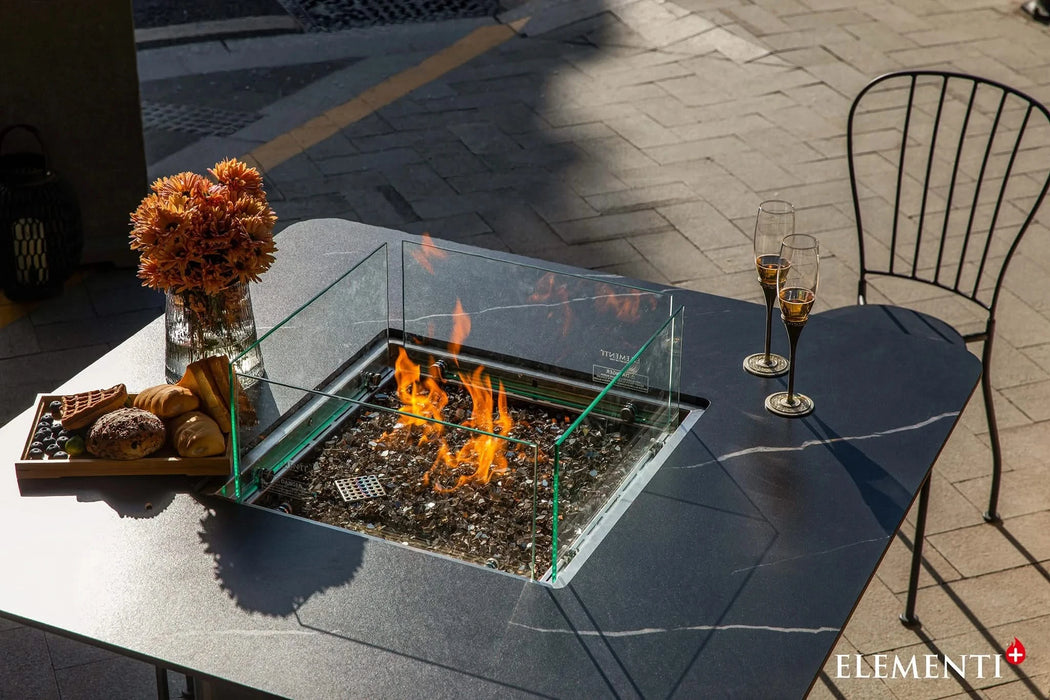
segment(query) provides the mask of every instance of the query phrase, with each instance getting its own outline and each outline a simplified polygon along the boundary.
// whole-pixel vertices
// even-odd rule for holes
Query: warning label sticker
[[[638,373],[636,369],[630,368],[616,383],[617,387],[648,393],[649,389],[649,380],[647,375]],[[622,368],[616,368],[593,364],[592,367],[592,378],[594,382],[602,384],[607,384],[611,382]]]

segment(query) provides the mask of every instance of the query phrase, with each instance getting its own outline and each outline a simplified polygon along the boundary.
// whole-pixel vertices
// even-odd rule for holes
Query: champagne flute
[[[766,200],[759,205],[753,239],[755,259],[759,282],[764,294],[766,305],[766,327],[764,352],[750,355],[744,359],[743,368],[748,372],[757,376],[770,377],[779,376],[787,372],[789,364],[787,359],[770,351],[773,304],[777,294],[776,288],[777,274],[783,263],[780,254],[780,246],[784,237],[794,233],[794,209],[790,203],[782,200]]]
[[[765,401],[766,408],[775,414],[787,417],[797,417],[809,414],[815,408],[812,399],[794,391],[797,341],[815,301],[819,274],[819,243],[814,237],[804,234],[792,234],[784,238],[779,254],[783,262],[777,276],[777,288],[783,320],[789,338],[790,354],[790,369],[787,391],[771,394]]]

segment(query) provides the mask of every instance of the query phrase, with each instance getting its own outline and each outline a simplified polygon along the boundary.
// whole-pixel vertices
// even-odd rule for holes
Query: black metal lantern
[[[79,263],[83,245],[83,234],[78,203],[71,187],[49,168],[45,147],[37,129],[27,124],[15,124],[0,131],[0,282],[7,297],[13,300],[38,299],[59,294],[63,284]],[[4,140],[15,129],[27,131],[34,137],[39,151],[4,153]]]

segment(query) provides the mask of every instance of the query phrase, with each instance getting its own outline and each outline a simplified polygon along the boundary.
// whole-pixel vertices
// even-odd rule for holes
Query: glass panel
[[[258,342],[241,356],[258,351],[262,356],[263,376],[238,375],[239,383],[248,401],[231,399],[233,450],[233,480],[224,494],[242,501],[253,493],[261,471],[274,472],[346,408],[342,401],[328,402],[304,395],[303,390],[315,390],[340,397],[364,398],[376,374],[385,368],[389,329],[387,255],[385,243],[274,327],[263,333]],[[313,400],[310,420],[302,421],[302,412],[309,400]]]
[[[277,478],[271,470],[257,470],[252,503],[532,578],[536,559],[534,531],[537,446],[528,442],[375,404],[304,390],[293,390],[301,404],[317,417],[301,432],[314,435],[294,458],[285,464]],[[397,388],[386,383],[378,386],[377,401],[390,401]]]
[[[482,356],[492,364],[505,363],[515,370],[531,369],[601,385],[607,384],[615,374],[664,323],[671,314],[672,296],[603,279],[561,273],[537,267],[443,249],[424,239],[424,244],[403,243],[403,331],[406,344],[421,346],[439,358],[459,353]]]
[[[597,516],[614,501],[642,466],[658,452],[663,442],[679,422],[680,398],[680,369],[683,309],[678,309],[635,355],[616,372],[609,383],[556,441],[553,464],[552,537],[551,580],[556,582],[559,572],[574,556],[583,538],[597,522]]]
[[[401,326],[389,319],[386,247],[381,247],[259,339],[265,374],[233,377],[243,388],[232,396],[234,475],[222,490],[225,495],[533,578],[555,578],[599,516],[679,420],[678,361],[681,349],[681,311],[671,315],[671,295],[609,281],[441,249],[427,241],[403,244]]]

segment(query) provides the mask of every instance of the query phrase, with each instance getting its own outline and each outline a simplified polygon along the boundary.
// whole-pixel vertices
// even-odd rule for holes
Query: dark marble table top
[[[28,410],[0,431],[0,447],[9,467],[0,474],[0,517],[5,573],[0,579],[0,614],[172,668],[297,698],[370,697],[802,697],[810,687],[886,550],[979,379],[980,363],[960,345],[909,332],[881,307],[863,307],[812,317],[801,339],[798,384],[818,405],[812,416],[792,421],[772,416],[762,407],[765,395],[784,386],[784,379],[758,379],[741,371],[741,358],[761,346],[763,308],[720,297],[675,289],[675,300],[685,306],[682,392],[711,403],[569,584],[558,589],[207,494],[201,480],[163,477],[122,477],[19,484],[12,467],[30,425]],[[395,243],[408,235],[331,219],[293,225],[278,237],[278,262],[252,290],[260,326],[275,322],[382,241]],[[105,387],[120,382],[140,388],[163,381],[163,325],[159,319],[64,385],[59,392]],[[787,350],[778,332],[774,349]]]

